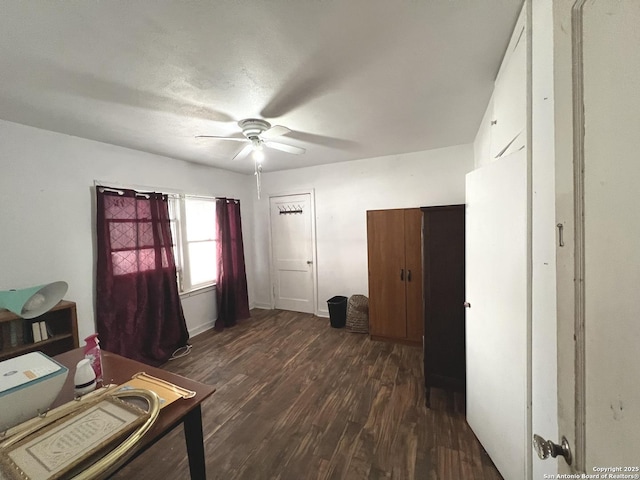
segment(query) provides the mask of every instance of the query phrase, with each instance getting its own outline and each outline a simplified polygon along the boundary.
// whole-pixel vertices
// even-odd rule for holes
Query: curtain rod
[[[94,179],[94,186],[97,187],[107,188],[111,191],[119,194],[120,189],[124,189],[137,191],[143,191],[140,193],[149,192],[159,193],[175,197],[185,194],[182,192],[164,188],[153,187],[140,185],[124,184],[111,181],[105,181]]]
[[[220,197],[203,195],[187,194],[182,194],[183,197],[194,198],[207,199],[211,199],[222,198]]]
[[[142,190],[149,192],[154,192],[163,194],[173,198],[179,198],[183,197],[209,199],[214,199],[219,197],[208,195],[185,194],[184,192],[162,188],[158,188],[145,186],[133,186],[120,184],[108,181],[94,180],[94,186],[103,188],[104,189],[121,195],[124,193],[119,188],[137,191]]]
[[[107,187],[99,186],[99,190],[101,193],[106,191],[116,193],[119,195],[123,195],[125,191]],[[136,196],[143,197],[149,199],[151,195],[144,193],[134,191]]]

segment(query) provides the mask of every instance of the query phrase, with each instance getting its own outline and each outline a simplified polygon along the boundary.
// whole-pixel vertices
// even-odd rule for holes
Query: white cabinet
[[[495,159],[523,148],[526,143],[526,119],[527,93],[526,89],[527,59],[526,36],[524,32],[525,25],[521,15],[495,83],[492,105],[493,111],[491,126],[491,146],[490,157]]]
[[[523,9],[513,33],[494,84],[494,90],[476,137],[474,144],[474,151],[476,168],[488,164],[497,159],[524,148],[526,144],[527,106],[527,39],[525,31],[525,13]]]

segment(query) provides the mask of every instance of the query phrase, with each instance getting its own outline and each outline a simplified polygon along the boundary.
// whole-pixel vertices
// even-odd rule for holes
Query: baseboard
[[[272,309],[271,305],[264,303],[254,302],[254,303],[250,305],[250,309],[257,309],[270,310]]]
[[[326,310],[319,309],[317,315],[319,317],[325,318],[329,318],[329,312],[330,311]]]
[[[209,330],[214,328],[215,322],[215,320],[211,321],[213,322],[208,322],[197,326],[197,327],[193,328],[188,331],[189,335],[190,338]]]

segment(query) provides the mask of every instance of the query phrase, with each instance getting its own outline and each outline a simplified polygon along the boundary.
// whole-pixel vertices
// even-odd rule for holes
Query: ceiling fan
[[[292,131],[288,128],[280,125],[272,126],[267,120],[252,118],[240,120],[238,123],[244,137],[237,136],[233,137],[202,135],[195,136],[198,138],[212,138],[226,140],[245,142],[250,142],[232,158],[235,160],[240,160],[246,157],[253,152],[253,156],[256,161],[261,161],[264,156],[262,151],[264,146],[292,154],[303,154],[306,150],[303,148],[274,141],[271,139],[287,134]]]

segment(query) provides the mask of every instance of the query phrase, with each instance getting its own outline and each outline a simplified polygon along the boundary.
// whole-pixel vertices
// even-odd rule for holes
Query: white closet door
[[[466,175],[466,300],[471,305],[466,314],[467,421],[501,473],[506,480],[521,480],[527,477],[527,411],[528,385],[527,352],[528,348],[527,317],[527,207],[527,180],[526,151],[521,151],[491,163]]]
[[[274,273],[274,280],[275,308],[308,313],[314,313],[314,280],[312,220],[310,194],[270,197],[270,209],[272,248],[272,257]]]

